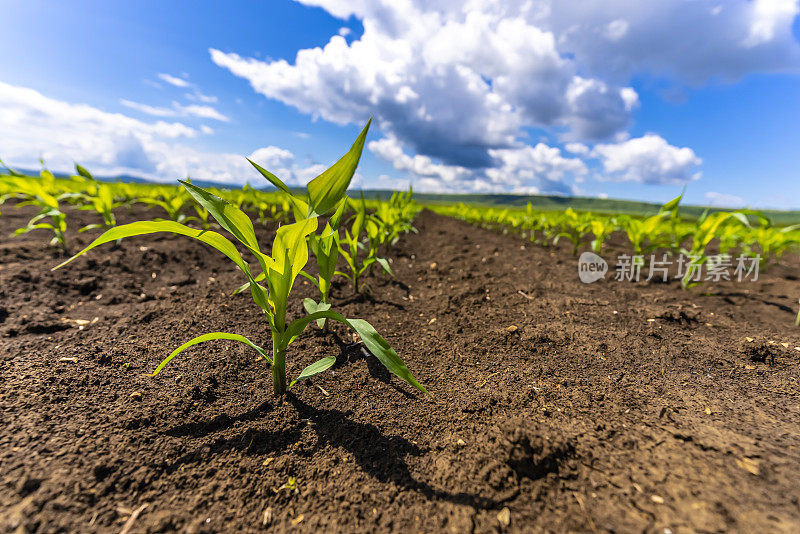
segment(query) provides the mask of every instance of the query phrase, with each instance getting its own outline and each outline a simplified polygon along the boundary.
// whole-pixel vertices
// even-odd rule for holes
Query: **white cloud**
[[[174,109],[170,108],[158,107],[132,101],[125,99],[120,99],[119,102],[124,106],[146,114],[157,117],[176,117],[177,113]]]
[[[324,48],[301,49],[292,63],[285,60],[265,61],[210,49],[213,62],[248,80],[256,91],[308,113],[339,124],[363,122],[369,115],[374,115],[382,132],[399,140],[404,147],[416,153],[441,160],[443,164],[475,168],[485,167],[493,162],[488,150],[514,147],[523,135],[522,127],[533,125],[568,128],[575,137],[604,138],[628,126],[636,102],[634,90],[579,76],[577,64],[559,53],[554,35],[519,17],[454,9],[444,14],[419,8],[409,3],[385,3],[353,4],[365,27],[361,38],[350,43],[335,34]],[[323,6],[336,13],[346,12],[351,8],[323,2]]]
[[[569,194],[573,189],[565,184],[566,178],[577,178],[586,175],[588,169],[580,159],[562,157],[560,149],[540,143],[535,146],[524,146],[502,149],[490,149],[489,154],[494,162],[492,166],[484,169],[471,169],[460,166],[435,163],[427,156],[406,154],[398,140],[392,137],[387,137],[368,143],[368,148],[380,158],[392,164],[395,169],[406,172],[414,178],[415,187],[420,191],[435,192],[451,191],[472,192],[515,192],[520,193],[539,192]]]
[[[587,174],[588,170],[584,162],[576,158],[567,158],[563,157],[560,149],[546,145],[542,142],[536,145],[509,149],[490,149],[490,154],[498,160],[499,166],[485,170],[486,175],[494,185],[496,189],[503,187],[519,193],[528,192],[571,194],[575,188],[567,185],[567,177],[579,181]]]
[[[222,114],[213,107],[206,105],[181,105],[173,102],[173,108],[182,116],[194,116],[202,118],[212,119],[225,122],[231,121],[228,117]]]
[[[744,200],[740,197],[729,194],[710,191],[703,195],[711,206],[731,208],[739,208],[744,206]]]
[[[572,143],[566,143],[565,148],[568,152],[580,155],[588,155],[590,151],[589,147],[581,143],[574,142]]]
[[[472,176],[470,170],[464,167],[451,165],[434,163],[430,157],[419,155],[411,156],[405,153],[399,141],[393,137],[386,137],[379,140],[368,142],[368,149],[385,161],[392,163],[393,167],[398,170],[404,171],[414,176],[424,180],[424,183],[431,184],[435,180],[441,187],[459,189],[459,182]]]
[[[172,182],[184,176],[232,184],[241,184],[247,181],[263,184],[263,180],[241,154],[215,153],[196,149],[188,144],[201,133],[210,134],[212,130],[202,125],[200,131],[179,122],[144,122],[119,113],[110,113],[85,104],[75,104],[52,99],[32,89],[0,83],[0,146],[8,163],[21,168],[37,168],[40,155],[55,171],[70,172],[77,161],[99,175],[131,174],[158,181]],[[313,178],[319,166],[298,165],[290,151],[270,146],[253,151],[250,157],[267,167],[289,183],[299,185]]]
[[[168,74],[164,73],[158,73],[158,78],[167,83],[176,87],[183,88],[190,87],[191,84],[185,79]]]
[[[264,61],[214,49],[209,52],[214,63],[249,81],[255,91],[313,116],[339,124],[361,124],[372,114],[385,138],[372,147],[399,168],[430,180],[457,181],[467,174],[480,187],[493,186],[486,172],[503,166],[491,151],[517,149],[526,139],[526,127],[549,129],[561,141],[625,144],[633,115],[640,105],[638,94],[627,85],[634,75],[644,74],[678,83],[702,84],[711,79],[735,80],[748,73],[795,69],[800,63],[800,49],[790,30],[798,11],[798,0],[730,0],[722,10],[704,1],[651,0],[639,3],[621,0],[588,3],[576,0],[403,0],[297,0],[304,4],[318,6],[341,19],[360,18],[365,31],[349,44],[340,31],[325,46],[300,50],[295,58]],[[645,170],[641,161],[634,171],[616,174],[647,182],[691,177],[684,168],[696,165],[675,163],[666,170]],[[660,154],[675,155],[662,147]]]
[[[215,96],[211,95],[206,95],[196,90],[192,93],[187,93],[186,98],[192,101],[199,102],[207,104],[217,103],[219,99]]]
[[[680,184],[700,178],[701,174],[697,168],[702,162],[701,158],[697,157],[693,150],[687,147],[678,147],[671,145],[659,135],[650,133],[640,137],[613,144],[597,144],[591,154],[600,160],[607,179],[622,181],[631,181],[649,184]]]
[[[792,32],[791,26],[794,19],[800,9],[797,0],[755,0],[751,6],[752,16],[749,27],[749,33],[742,43],[747,47],[752,48],[784,38]]]
[[[152,116],[161,117],[186,117],[191,116],[228,122],[231,120],[211,106],[194,104],[186,105],[182,105],[177,102],[173,102],[171,108],[161,107],[157,107],[124,99],[120,99],[120,103],[127,107]]]
[[[800,62],[800,48],[792,32],[792,25],[800,10],[797,0],[728,0],[716,6],[707,1],[650,0],[643,2],[620,0],[587,3],[576,0],[547,1],[548,12],[541,20],[541,25],[556,34],[561,52],[574,54],[577,62],[591,75],[607,80],[628,80],[632,74],[645,73],[658,78],[674,78],[698,86],[712,79],[735,81],[751,72],[768,72],[797,69]]]

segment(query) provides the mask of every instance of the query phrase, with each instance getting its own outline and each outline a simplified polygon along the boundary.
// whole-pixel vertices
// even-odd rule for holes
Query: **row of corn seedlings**
[[[523,209],[505,209],[471,206],[463,204],[432,207],[440,214],[451,216],[482,227],[507,232],[516,232],[543,246],[555,245],[562,240],[568,240],[575,256],[583,247],[600,254],[612,233],[618,232],[623,235],[636,258],[660,250],[671,256],[683,255],[690,258],[692,268],[687,269],[681,283],[687,289],[698,284],[690,280],[693,269],[709,262],[711,257],[709,249],[713,245],[719,253],[729,255],[735,253],[759,260],[761,269],[766,269],[770,263],[779,260],[786,251],[800,249],[800,225],[780,227],[774,225],[762,211],[750,210],[704,212],[699,219],[692,221],[681,217],[679,208],[682,195],[663,205],[657,214],[647,217],[627,215],[606,215],[588,212],[578,212],[570,208],[563,211],[536,211],[530,203]]]

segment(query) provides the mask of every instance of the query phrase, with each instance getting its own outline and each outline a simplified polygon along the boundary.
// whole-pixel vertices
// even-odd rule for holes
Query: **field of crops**
[[[408,190],[375,200],[347,191],[363,149],[366,127],[349,152],[299,192],[253,162],[253,174],[271,189],[205,189],[186,180],[175,186],[103,182],[79,165],[73,177],[27,176],[6,167],[0,179],[0,414],[0,527],[7,531],[85,532],[382,531],[596,531],[637,532],[800,530],[800,450],[798,270],[800,227],[774,224],[768,214],[751,210],[707,212],[692,218],[682,217],[680,196],[649,217],[567,210],[503,209],[456,204],[422,207]],[[599,277],[583,280],[583,263],[607,264]]]

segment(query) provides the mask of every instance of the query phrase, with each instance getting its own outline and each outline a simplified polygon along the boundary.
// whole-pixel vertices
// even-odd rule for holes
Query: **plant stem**
[[[276,397],[283,395],[286,391],[285,353],[285,347],[279,347],[275,334],[273,332],[273,355],[272,372],[274,393]]]

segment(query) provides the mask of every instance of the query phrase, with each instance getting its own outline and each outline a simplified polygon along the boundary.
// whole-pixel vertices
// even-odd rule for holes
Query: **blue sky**
[[[342,153],[371,114],[376,119],[357,179],[361,187],[406,187],[432,191],[499,191],[573,194],[662,201],[676,195],[687,182],[688,202],[800,209],[800,25],[796,0],[676,0],[583,2],[579,11],[570,0],[525,2],[459,1],[273,0],[258,2],[58,2],[1,0],[5,28],[0,37],[0,154],[9,164],[32,168],[41,154],[52,168],[65,170],[76,160],[99,174],[128,173],[168,182],[186,175],[232,183],[259,180],[242,156],[252,156],[294,183],[303,184]]]

